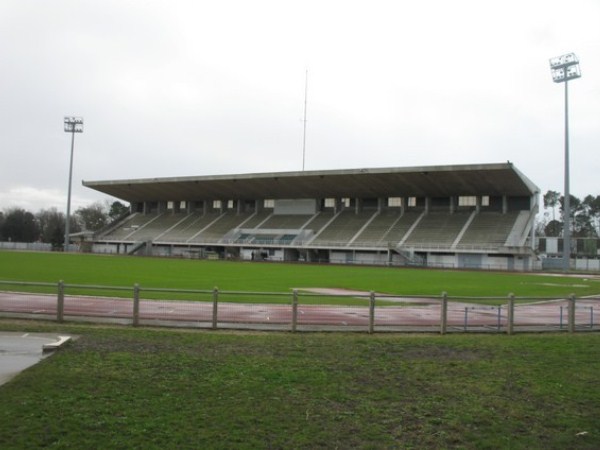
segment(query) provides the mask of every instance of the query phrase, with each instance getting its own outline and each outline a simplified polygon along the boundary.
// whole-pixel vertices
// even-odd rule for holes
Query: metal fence
[[[444,293],[436,297],[383,295],[374,292],[337,294],[307,292],[296,290],[289,292],[251,292],[211,290],[191,290],[148,288],[137,285],[124,287],[54,283],[29,283],[10,281],[0,281],[0,316],[65,321],[107,322],[138,326],[160,326],[214,329],[238,329],[299,331],[424,332],[444,333],[463,332],[488,332],[512,334],[521,331],[599,331],[600,327],[597,320],[600,297],[588,298],[532,298],[516,297],[511,294],[505,297],[452,297]]]

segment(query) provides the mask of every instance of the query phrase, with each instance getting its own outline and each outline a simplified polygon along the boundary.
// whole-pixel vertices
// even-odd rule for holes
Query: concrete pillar
[[[450,212],[451,214],[455,213],[456,209],[457,198],[454,196],[450,196],[449,200],[449,204]]]
[[[355,201],[355,213],[358,214],[362,211],[363,204],[362,199],[358,198],[356,198]]]
[[[343,206],[340,198],[335,198],[334,201],[334,213],[336,213],[340,212],[343,208]]]

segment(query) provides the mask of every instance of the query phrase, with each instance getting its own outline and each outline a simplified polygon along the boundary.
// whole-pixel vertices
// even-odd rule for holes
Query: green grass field
[[[181,331],[103,327],[2,320],[0,326],[6,330],[57,332],[78,334],[81,338],[0,387],[0,441],[3,449],[70,448],[217,449],[374,449],[397,448],[434,449],[596,449],[600,447],[599,334],[491,335],[398,335],[242,333]]]
[[[289,292],[295,288],[339,288],[402,295],[431,295],[438,296],[445,291],[452,296],[506,297],[510,293],[523,297],[541,297],[566,296],[574,292],[578,297],[600,293],[600,280],[585,276],[577,278],[560,276],[542,276],[531,274],[470,271],[432,270],[378,267],[297,264],[235,262],[92,255],[83,254],[39,253],[0,251],[0,280],[42,282],[55,283],[62,279],[69,284],[83,284],[115,286],[132,286],[135,282],[146,288],[211,289],[215,286],[224,291]]]
[[[596,386],[600,370],[599,333],[491,335],[456,334],[443,336],[418,334],[276,333],[152,329],[0,319],[0,330],[80,335],[79,339],[0,387],[0,447],[4,449],[69,448],[220,449],[292,448],[305,449],[353,448],[576,449],[600,449],[600,391]],[[401,295],[438,295],[444,290],[455,296],[506,296],[508,292],[533,297],[598,294],[600,285],[597,279],[523,274],[343,266],[218,262],[69,254],[0,252],[0,280],[102,285],[159,287],[178,289],[210,289],[217,285],[221,290],[288,292],[293,288],[323,287],[368,290]]]

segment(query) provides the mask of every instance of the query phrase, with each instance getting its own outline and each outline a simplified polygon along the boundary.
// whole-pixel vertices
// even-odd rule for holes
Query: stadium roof
[[[539,192],[539,188],[509,162],[496,164],[434,166],[311,171],[205,176],[100,181],[83,181],[84,186],[129,202],[151,201],[255,199],[347,198],[367,198],[413,196],[418,197],[444,197],[458,195],[529,196]]]

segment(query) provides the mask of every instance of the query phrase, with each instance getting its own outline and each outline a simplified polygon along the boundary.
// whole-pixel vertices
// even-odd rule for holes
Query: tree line
[[[0,212],[0,241],[23,242],[27,243],[36,242],[49,243],[54,248],[58,249],[63,247],[66,221],[66,214],[57,210],[56,208],[44,209],[35,213],[16,207]],[[116,200],[113,204],[95,202],[89,206],[78,208],[70,218],[70,233],[75,233],[83,231],[97,231],[110,224],[129,212],[129,207]]]
[[[575,196],[570,195],[570,211],[571,235],[574,237],[585,238],[598,238],[600,235],[600,195],[594,196],[588,195],[582,200]],[[539,235],[550,237],[558,237],[562,236],[564,225],[564,196],[556,191],[548,190],[543,197],[543,204],[545,210],[542,221],[539,222],[537,231]]]

